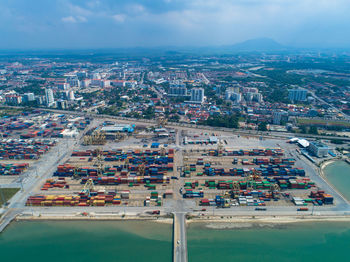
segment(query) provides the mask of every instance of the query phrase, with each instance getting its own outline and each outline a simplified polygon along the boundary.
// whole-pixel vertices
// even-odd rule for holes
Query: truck
[[[301,207],[296,210],[298,211],[306,211],[310,210],[306,207]]]

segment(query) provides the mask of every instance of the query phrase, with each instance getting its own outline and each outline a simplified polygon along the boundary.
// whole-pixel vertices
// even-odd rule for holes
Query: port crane
[[[77,180],[80,178],[79,172],[80,168],[78,167],[74,167],[73,174],[73,178]]]
[[[103,153],[101,149],[96,149],[96,160],[94,162],[94,166],[97,166],[97,172],[98,176],[102,176],[104,171],[104,164]]]
[[[218,156],[222,156],[223,154],[224,147],[223,143],[221,139],[219,139],[217,149],[217,154]]]
[[[118,142],[119,142],[125,139],[126,135],[126,134],[118,132],[115,136],[115,141]]]
[[[159,116],[157,119],[157,127],[162,128],[163,126],[164,128],[167,123],[167,119],[163,116]]]
[[[140,176],[144,176],[145,172],[145,164],[141,163],[143,164],[139,165],[138,170]]]
[[[90,135],[85,135],[83,139],[83,144],[86,145],[104,145],[106,142],[106,137],[104,132],[100,131],[95,131]]]
[[[275,194],[279,192],[280,188],[278,185],[279,184],[274,183],[272,185],[271,183],[270,190],[272,197],[273,199],[275,196]]]
[[[91,178],[87,180],[81,192],[82,194],[90,196],[91,191],[93,190],[93,186],[94,184],[92,179]]]

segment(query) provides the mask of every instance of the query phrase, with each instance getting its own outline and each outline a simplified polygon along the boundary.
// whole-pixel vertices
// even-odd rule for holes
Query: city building
[[[53,90],[49,88],[47,89],[45,89],[45,95],[47,106],[49,106],[49,107],[53,105],[55,102],[53,92]]]
[[[70,85],[68,83],[64,82],[61,82],[57,83],[57,85],[58,89],[62,90],[66,90],[69,89]]]
[[[22,103],[22,97],[20,95],[16,94],[8,94],[5,96],[5,100],[7,104],[16,105],[18,105]]]
[[[68,100],[70,101],[74,101],[75,99],[74,91],[72,90],[71,89],[68,93]]]
[[[282,122],[287,122],[288,118],[288,114],[287,112],[282,110],[277,110],[279,111],[274,111],[272,115],[272,121],[274,125],[281,125]]]
[[[307,91],[307,90],[300,88],[296,88],[298,89],[290,89],[289,92],[289,100],[294,102],[301,101],[306,101]]]
[[[171,96],[178,96],[182,97],[187,95],[187,90],[186,86],[183,82],[177,81],[173,81],[175,82],[171,82],[169,86],[169,91],[168,95]]]
[[[319,157],[325,157],[327,156],[329,151],[329,147],[327,145],[323,145],[325,144],[319,142],[313,141],[314,142],[310,142],[308,149],[309,152],[313,155]]]
[[[225,100],[231,100],[231,97],[234,92],[232,91],[234,90],[229,89],[225,91]]]
[[[246,96],[247,101],[250,102],[254,102],[261,103],[263,100],[263,98],[261,94],[260,93],[252,92],[248,92]]]
[[[191,91],[191,102],[199,103],[203,103],[204,101],[204,89],[202,88],[193,88]]]
[[[78,78],[79,77],[70,77],[67,79],[67,83],[68,83],[70,87],[80,87],[80,82]]]
[[[57,103],[57,107],[60,109],[66,109],[68,105],[67,102],[68,101],[62,100],[58,100]]]
[[[35,100],[35,96],[34,93],[25,93],[24,95],[23,93],[22,101],[25,102],[30,102]]]

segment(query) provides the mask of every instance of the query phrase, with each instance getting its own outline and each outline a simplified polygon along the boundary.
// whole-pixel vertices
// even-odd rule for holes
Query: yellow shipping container
[[[52,200],[56,198],[56,196],[54,195],[47,195],[46,198],[46,200]]]

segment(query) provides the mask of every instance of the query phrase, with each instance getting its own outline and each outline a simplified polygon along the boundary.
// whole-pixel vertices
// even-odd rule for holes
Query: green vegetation
[[[19,188],[0,188],[0,206],[1,206],[5,203],[14,195],[19,191]]]
[[[265,122],[261,122],[260,124],[259,122],[258,129],[260,131],[267,131],[267,123]]]
[[[23,112],[23,109],[15,108],[0,107],[0,117],[7,116],[14,116],[19,114]]]
[[[46,82],[43,80],[28,80],[25,82],[29,85],[22,88],[15,88],[14,90],[19,93],[33,93],[36,95],[44,95],[45,93],[45,89],[43,88],[43,84]]]
[[[314,119],[302,118],[298,118],[297,121],[298,124],[304,126],[309,126],[313,125],[318,126],[331,127],[331,126],[335,127],[346,128],[350,128],[350,122],[344,121],[331,120],[323,119]]]
[[[335,139],[333,139],[329,141],[332,143],[335,144],[344,144],[344,141]]]
[[[213,126],[219,127],[234,128],[238,128],[238,122],[239,116],[237,115],[233,115],[223,116],[217,115],[219,116],[210,116],[207,120],[203,121],[200,121],[198,124]]]

